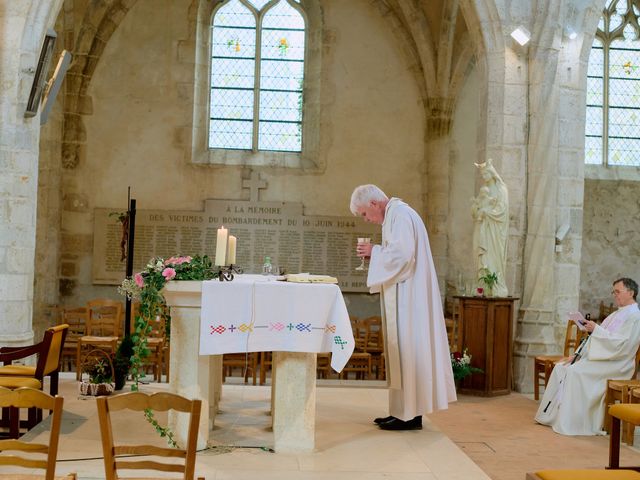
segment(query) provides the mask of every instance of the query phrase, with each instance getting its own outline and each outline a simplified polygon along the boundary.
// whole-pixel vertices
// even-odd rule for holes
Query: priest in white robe
[[[536,415],[535,420],[539,423],[551,426],[555,432],[566,435],[601,435],[605,413],[605,399],[607,379],[631,379],[636,369],[635,356],[640,344],[640,311],[636,302],[638,287],[636,282],[628,278],[622,278],[613,283],[613,293],[618,309],[610,315],[599,325],[591,321],[585,321],[584,326],[591,333],[583,345],[577,350],[577,354],[556,365],[553,370]]]
[[[370,258],[367,283],[372,293],[380,292],[385,330],[387,369],[390,386],[389,395],[389,416],[375,419],[380,428],[387,430],[406,430],[422,428],[422,416],[436,410],[448,408],[448,403],[456,400],[455,386],[439,288],[425,226],[419,215],[410,207],[398,198],[388,198],[376,185],[363,185],[355,189],[351,198],[351,211],[367,221],[382,225],[382,245],[358,244],[357,251],[359,256]]]

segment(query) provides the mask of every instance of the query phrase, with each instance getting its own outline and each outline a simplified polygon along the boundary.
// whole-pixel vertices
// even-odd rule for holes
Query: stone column
[[[584,117],[585,85],[580,74],[580,40],[575,45],[563,37],[561,28],[564,23],[555,20],[563,17],[562,5],[547,1],[538,19],[534,43],[529,54],[529,108],[530,116],[528,158],[528,215],[524,262],[525,269],[522,302],[514,345],[514,372],[516,389],[525,392],[532,391],[533,359],[536,355],[561,353],[561,344],[569,310],[577,309],[580,277],[580,243],[582,230]],[[571,233],[561,241],[556,242],[556,232],[565,224],[569,226]]]
[[[3,1],[0,5],[0,81],[3,93],[0,99],[0,171],[2,178],[0,185],[0,319],[0,345],[13,346],[33,343],[32,319],[38,168],[39,138],[40,129],[39,115],[25,119],[24,115],[45,31],[52,17],[56,16],[62,2]]]
[[[275,374],[272,378],[272,420],[275,448],[276,453],[297,453],[312,452],[315,445],[316,382],[316,353],[280,352],[273,352],[273,370]]]
[[[426,112],[426,197],[423,202],[426,209],[425,219],[428,230],[431,249],[442,296],[446,296],[446,282],[448,270],[448,233],[450,166],[449,162],[450,154],[450,134],[454,101],[449,98],[428,98]]]

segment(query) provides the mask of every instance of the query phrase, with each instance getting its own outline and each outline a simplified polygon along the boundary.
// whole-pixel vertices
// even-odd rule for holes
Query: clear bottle
[[[273,268],[271,263],[271,259],[269,256],[265,256],[262,270],[262,274],[265,275],[271,275],[272,273]]]

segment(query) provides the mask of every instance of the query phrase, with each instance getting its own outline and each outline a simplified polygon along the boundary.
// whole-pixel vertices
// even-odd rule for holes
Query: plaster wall
[[[189,147],[182,137],[185,125],[192,123],[193,93],[194,64],[184,61],[184,52],[178,53],[178,44],[194,34],[195,24],[189,14],[189,1],[140,0],[133,6],[111,38],[95,71],[88,95],[92,97],[93,113],[83,117],[87,138],[86,160],[73,169],[64,171],[62,186],[65,198],[74,200],[65,203],[62,216],[63,251],[76,253],[77,258],[62,299],[62,304],[78,304],[97,296],[117,296],[113,287],[94,287],[91,283],[91,253],[94,208],[103,207],[125,211],[128,185],[140,209],[201,209],[206,198],[248,198],[248,190],[241,190],[242,176],[248,173],[242,166],[195,166],[185,159]],[[421,211],[422,183],[417,173],[424,160],[424,112],[415,80],[406,65],[397,41],[376,9],[365,0],[333,0],[322,3],[324,17],[321,100],[322,117],[320,154],[326,158],[324,171],[309,173],[294,169],[258,168],[269,187],[261,193],[261,200],[303,202],[307,214],[349,215],[348,202],[353,187],[362,183],[377,183],[391,195],[400,196]]]
[[[580,307],[582,312],[591,314],[594,319],[598,317],[599,305],[601,301],[608,305],[614,301],[611,294],[612,282],[618,278],[629,277],[640,282],[640,183],[636,181],[612,180],[585,180],[584,208],[580,292]]]

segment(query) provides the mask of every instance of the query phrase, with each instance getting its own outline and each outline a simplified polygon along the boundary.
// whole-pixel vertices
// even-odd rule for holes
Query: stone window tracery
[[[639,0],[607,0],[598,27],[590,54],[587,77],[587,91],[585,153],[585,163],[612,166],[640,166],[640,90],[640,32],[639,28],[640,4]]]
[[[208,149],[266,151],[301,153],[303,144],[303,99],[307,29],[305,15],[299,0],[230,0],[221,4],[213,13],[211,28],[211,63],[208,142]]]

